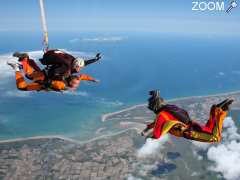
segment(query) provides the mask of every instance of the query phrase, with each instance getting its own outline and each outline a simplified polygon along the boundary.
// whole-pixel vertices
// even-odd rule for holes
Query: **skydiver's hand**
[[[99,83],[100,83],[100,80],[96,79],[95,79],[93,80],[92,81],[92,82]]]
[[[96,60],[100,60],[101,58],[101,53],[97,53],[95,57]]]
[[[149,129],[147,128],[145,128],[141,133],[142,136],[146,136]]]
[[[141,133],[141,136],[145,136],[145,134],[143,130]]]

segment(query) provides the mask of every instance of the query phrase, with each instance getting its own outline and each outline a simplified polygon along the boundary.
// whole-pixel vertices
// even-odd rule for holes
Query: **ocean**
[[[29,93],[23,93],[16,90],[14,76],[14,72],[5,65],[6,59],[15,51],[25,51],[35,53],[41,52],[42,45],[41,32],[0,32],[0,53],[0,86],[0,139],[4,139],[44,135],[63,135],[69,137],[83,140],[94,136],[93,132],[102,126],[101,117],[102,114],[119,110],[140,103],[145,103],[148,97],[148,91],[154,89],[160,89],[162,97],[168,99],[199,95],[207,95],[240,90],[240,52],[238,49],[240,45],[239,38],[214,36],[194,35],[182,35],[151,32],[97,32],[49,32],[49,36],[50,48],[56,48],[65,49],[76,54],[86,54],[91,57],[98,52],[103,53],[103,58],[97,63],[85,68],[82,72],[93,76],[101,80],[101,84],[95,84],[87,82],[82,82],[76,93],[35,92]]]

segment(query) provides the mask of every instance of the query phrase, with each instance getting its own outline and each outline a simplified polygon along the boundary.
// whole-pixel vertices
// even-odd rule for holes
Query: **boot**
[[[14,52],[13,54],[13,58],[14,57],[20,58],[18,59],[20,60],[24,58],[29,58],[29,55],[26,53]]]
[[[235,100],[231,99],[225,99],[225,100],[215,106],[220,108],[224,111],[228,111],[229,109],[229,107],[233,102]]]
[[[20,71],[21,67],[21,65],[16,62],[7,62],[8,65],[12,67],[15,71]]]

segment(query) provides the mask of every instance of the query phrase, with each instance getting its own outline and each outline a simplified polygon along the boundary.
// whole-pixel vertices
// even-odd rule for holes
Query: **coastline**
[[[95,141],[101,139],[115,136],[126,132],[130,130],[136,130],[139,134],[140,130],[138,128],[132,127],[121,131],[110,134],[102,135],[98,137],[83,141],[80,141],[65,137],[61,135],[53,135],[39,136],[35,136],[23,138],[19,138],[4,140],[0,140],[0,144],[11,143],[21,142],[33,140],[43,140],[58,139],[74,143],[79,144],[83,144]]]
[[[211,97],[226,96],[234,95],[240,93],[240,91],[231,91],[233,92],[226,93],[222,93],[210,95],[196,96],[181,97],[177,98],[169,99],[165,100],[168,102],[172,102],[177,101],[186,100],[194,98],[198,99],[199,98],[207,98]],[[127,111],[132,110],[139,107],[147,106],[147,103],[142,103],[144,104],[140,104],[129,107],[121,110],[110,113],[107,113],[101,116],[101,121],[104,122],[105,122],[108,117],[114,115]]]
[[[138,128],[134,128],[132,127],[116,133],[104,135],[94,138],[85,141],[81,141],[75,140],[71,138],[66,137],[63,135],[48,135],[27,137],[19,138],[12,139],[0,140],[0,144],[9,143],[20,142],[32,140],[36,140],[53,139],[59,139],[75,143],[79,144],[83,144],[86,143],[100,139],[117,135],[133,129],[138,131],[139,130]],[[177,101],[186,100],[194,98],[198,99],[199,98],[217,97],[220,96],[229,96],[233,95],[238,94],[240,93],[240,91],[231,91],[233,92],[215,94],[211,95],[201,96],[195,96],[183,97],[171,99],[167,99],[168,102],[172,102]],[[104,122],[105,122],[108,117],[120,113],[127,111],[132,110],[136,108],[145,106],[147,105],[145,102],[144,104],[140,104],[129,107],[115,112],[103,114],[101,117],[101,121]]]
[[[52,139],[59,139],[72,142],[76,142],[74,143],[79,142],[73,139],[69,138],[59,135],[48,135],[44,136],[44,135],[42,136],[36,136],[28,137],[20,138],[10,139],[4,140],[0,140],[0,144],[7,143],[21,142],[31,140],[37,140]]]

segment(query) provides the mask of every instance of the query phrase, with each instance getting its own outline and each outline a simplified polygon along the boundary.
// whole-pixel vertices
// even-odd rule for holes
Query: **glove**
[[[100,80],[96,79],[95,79],[93,80],[92,81],[92,82],[99,83],[100,83]]]
[[[97,53],[95,57],[96,60],[100,60],[101,58],[101,53]]]
[[[147,128],[145,128],[141,133],[142,136],[146,136],[149,129]]]

